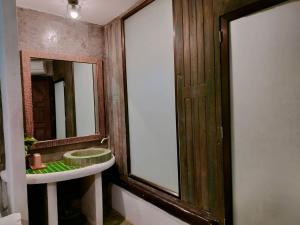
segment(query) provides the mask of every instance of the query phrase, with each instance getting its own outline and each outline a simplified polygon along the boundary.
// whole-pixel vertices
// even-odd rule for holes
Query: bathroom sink
[[[103,148],[89,148],[87,149],[75,150],[68,152],[64,154],[63,159],[65,164],[71,166],[76,166],[83,167],[91,165],[105,162],[111,159],[112,155],[111,150]]]

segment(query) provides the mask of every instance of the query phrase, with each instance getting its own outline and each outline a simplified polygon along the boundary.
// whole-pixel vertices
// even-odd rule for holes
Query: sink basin
[[[64,154],[63,159],[65,164],[71,166],[76,166],[83,167],[91,165],[105,162],[111,159],[112,155],[111,150],[103,148],[89,148],[87,149],[75,150],[68,152]]]

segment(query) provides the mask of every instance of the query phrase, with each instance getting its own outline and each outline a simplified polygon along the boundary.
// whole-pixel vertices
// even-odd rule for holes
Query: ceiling
[[[105,25],[113,19],[123,13],[137,2],[140,0],[79,0],[79,3],[82,7],[81,12],[81,16],[80,20],[83,21],[101,25]],[[18,7],[27,8],[60,16],[66,16],[67,0],[16,0],[17,5]]]

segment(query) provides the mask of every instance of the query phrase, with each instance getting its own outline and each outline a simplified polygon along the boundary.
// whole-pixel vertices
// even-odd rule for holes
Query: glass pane
[[[131,173],[138,177],[169,190],[178,193],[178,171],[176,121],[175,98],[174,54],[173,39],[173,29],[172,0],[157,0],[125,20],[125,35],[126,57],[127,80],[128,108],[130,144]]]
[[[32,101],[34,135],[37,140],[42,141],[72,137],[76,137],[92,135],[96,133],[97,124],[96,120],[95,107],[97,110],[97,104],[95,100],[97,93],[94,89],[94,80],[96,75],[93,68],[95,64],[82,63],[69,61],[31,58]]]
[[[274,7],[234,21],[230,23],[231,37],[231,78],[232,144],[233,178],[234,225],[268,225],[299,224],[300,218],[299,210],[300,196],[300,121],[299,117],[300,113],[300,32],[299,26],[300,16],[300,0]]]

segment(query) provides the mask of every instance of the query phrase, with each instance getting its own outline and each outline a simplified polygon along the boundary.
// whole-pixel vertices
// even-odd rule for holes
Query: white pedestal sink
[[[94,176],[93,182],[89,189],[87,190],[82,199],[82,209],[91,225],[103,225],[103,214],[102,191],[102,179],[101,172],[111,167],[115,162],[114,155],[110,160],[103,163],[96,164],[72,170],[62,172],[58,172],[43,174],[27,174],[26,176],[27,184],[47,184],[47,195],[48,217],[48,225],[58,225],[58,218],[57,195],[57,182],[81,178],[89,176]]]

